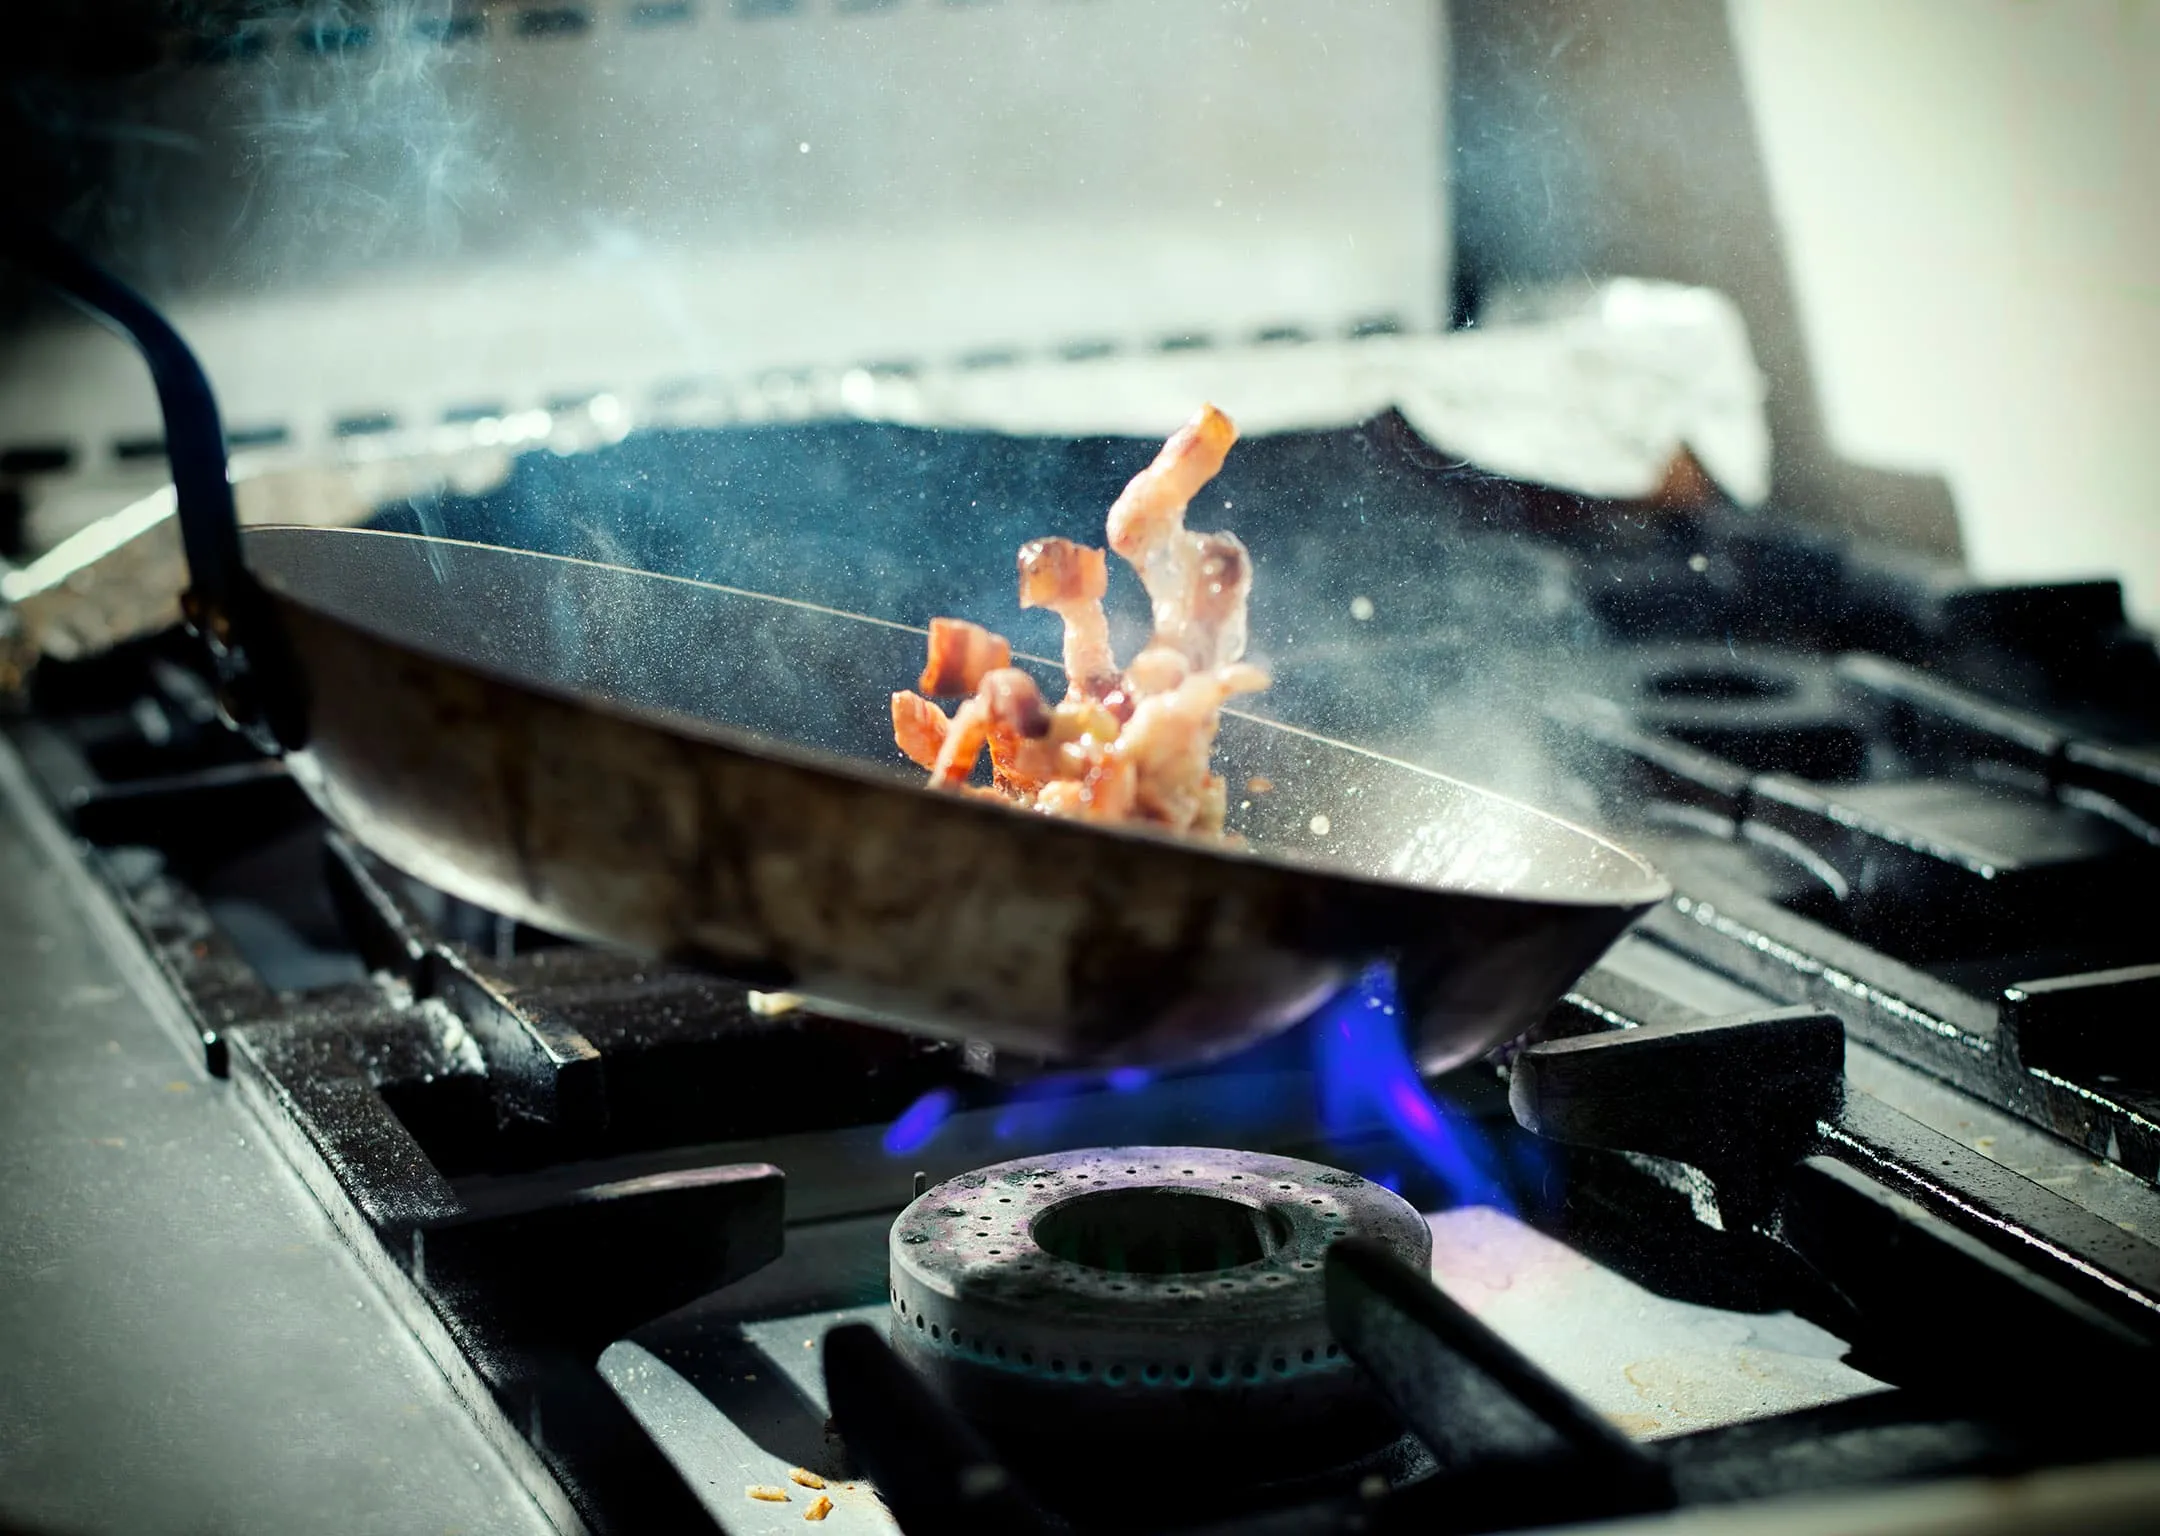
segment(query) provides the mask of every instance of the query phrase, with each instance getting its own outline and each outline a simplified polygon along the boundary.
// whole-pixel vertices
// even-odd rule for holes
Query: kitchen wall
[[[1988,578],[2120,574],[2141,623],[2160,627],[2160,0],[1728,0],[1728,10],[1829,446],[1840,456],[1879,468],[1940,473],[1950,484],[1967,559]]]

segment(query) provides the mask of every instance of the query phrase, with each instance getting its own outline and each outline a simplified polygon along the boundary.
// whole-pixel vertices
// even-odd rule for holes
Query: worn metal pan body
[[[1463,783],[1250,717],[1226,719],[1217,760],[1234,784],[1232,821],[1246,848],[1064,822],[926,789],[890,744],[888,695],[920,669],[920,631],[792,602],[599,564],[394,533],[296,527],[246,530],[243,554],[277,608],[308,698],[304,749],[289,756],[295,774],[333,819],[388,861],[443,889],[544,928],[698,962],[852,1016],[1081,1062],[1128,1062],[1220,1053],[1293,1022],[1369,963],[1394,962],[1421,1058],[1434,1069],[1468,1058],[1527,1026],[1665,887],[1643,863],[1589,833]]]

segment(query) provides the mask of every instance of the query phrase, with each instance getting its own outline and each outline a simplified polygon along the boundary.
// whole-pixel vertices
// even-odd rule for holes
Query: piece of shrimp
[[[1110,752],[1132,765],[1135,783],[1134,810],[1143,817],[1181,831],[1196,829],[1211,811],[1220,817],[1221,791],[1210,794],[1210,781],[1215,779],[1209,764],[1223,706],[1232,695],[1265,689],[1268,679],[1258,668],[1240,664],[1194,674],[1170,690],[1141,700]]]
[[[913,692],[904,690],[893,693],[891,700],[892,723],[896,744],[909,759],[925,769],[934,767],[951,729],[952,721],[936,703]]]
[[[1061,538],[1043,538],[1024,544],[1018,553],[1019,603],[1023,609],[1042,607],[1056,612],[1064,623],[1063,662],[1068,682],[1068,698],[1102,698],[1118,686],[1119,673],[1102,604],[1107,590],[1107,566],[1104,552]]]
[[[1154,622],[1152,647],[1176,650],[1192,671],[1228,665],[1242,658],[1247,639],[1246,610],[1251,581],[1251,561],[1243,543],[1227,532],[1205,534],[1188,531],[1183,520],[1190,502],[1220,469],[1236,436],[1234,424],[1209,404],[1168,441],[1153,463],[1129,483],[1108,514],[1110,545],[1135,568],[1149,594]]]
[[[1016,797],[1031,793],[1055,775],[1057,743],[1051,739],[1052,715],[1031,675],[1016,669],[1002,668],[985,673],[974,695],[954,712],[931,768],[930,786],[959,787],[970,778],[986,744],[990,750],[995,788]]]
[[[921,693],[932,697],[974,694],[987,672],[1010,666],[1011,644],[1004,637],[969,621],[942,617],[932,619],[929,628],[926,666],[916,686]]]
[[[1237,435],[1233,422],[1214,405],[1206,404],[1166,442],[1153,462],[1130,481],[1108,512],[1107,533],[1111,548],[1137,568],[1143,567],[1150,554],[1184,527],[1183,516],[1191,500],[1220,470]]]

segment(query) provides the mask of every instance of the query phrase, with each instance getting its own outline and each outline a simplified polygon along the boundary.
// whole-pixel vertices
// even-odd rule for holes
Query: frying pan
[[[15,245],[47,278],[136,341],[158,383],[191,582],[182,607],[214,658],[227,717],[286,764],[329,819],[394,866],[469,901],[551,931],[696,963],[766,988],[798,991],[826,1012],[1083,1064],[1143,1062],[1221,1054],[1295,1022],[1371,963],[1393,965],[1415,1055],[1432,1071],[1466,1060],[1526,1028],[1667,887],[1647,864],[1589,832],[1483,790],[1354,747],[1244,715],[1225,717],[1218,754],[1245,847],[1218,846],[1136,828],[1090,826],[924,789],[886,736],[888,694],[920,669],[921,631],[835,610],[627,568],[436,538],[366,530],[236,526],[216,406],[200,368],[174,330],[135,294],[49,236],[13,230]]]

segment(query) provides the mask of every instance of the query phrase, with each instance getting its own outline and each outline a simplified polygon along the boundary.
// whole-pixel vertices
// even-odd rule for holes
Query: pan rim
[[[1206,858],[1234,867],[1262,866],[1286,873],[1429,896],[1473,896],[1482,900],[1585,909],[1645,911],[1673,894],[1670,881],[1643,857],[1591,828],[1486,787],[1362,746],[1247,711],[1225,708],[1230,717],[1413,774],[1560,828],[1617,857],[1637,877],[1631,886],[1616,880],[1599,893],[1526,892],[1408,880],[1256,847],[1230,848],[1137,823],[1101,823],[1036,816],[1023,808],[972,796],[940,792],[858,758],[748,732],[695,714],[598,697],[564,685],[481,664],[376,624],[334,611],[283,588],[272,570],[254,572],[281,600],[405,650],[545,698],[810,772],[834,775],[868,786],[904,792],[943,812],[1026,817],[1057,829],[1102,835]],[[524,558],[687,586],[904,633],[927,636],[925,627],[712,581],[575,556],[392,529],[265,521],[244,526],[242,540],[255,543],[263,536],[365,537]],[[1014,658],[1057,670],[1054,660],[1016,652]]]

